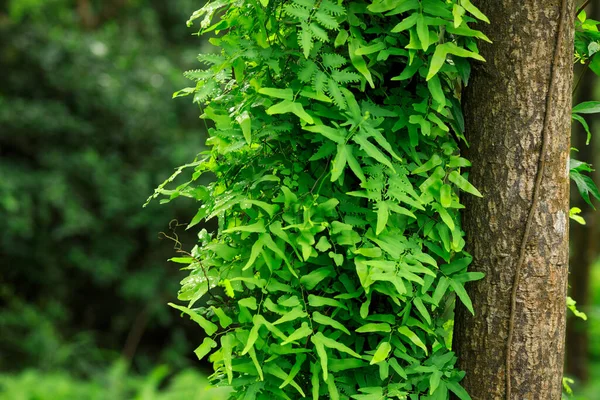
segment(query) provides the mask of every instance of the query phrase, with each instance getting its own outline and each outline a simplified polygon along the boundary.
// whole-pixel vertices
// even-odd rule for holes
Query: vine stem
[[[521,276],[521,271],[523,266],[526,253],[526,247],[530,234],[531,228],[536,210],[539,202],[540,191],[546,164],[546,156],[549,138],[549,130],[550,112],[552,108],[552,101],[559,62],[560,52],[562,46],[567,10],[567,0],[562,0],[557,36],[554,49],[554,55],[551,67],[550,78],[546,100],[543,125],[541,133],[542,139],[538,162],[538,168],[533,191],[531,207],[529,211],[520,247],[519,258],[516,267],[511,296],[509,324],[508,329],[508,335],[506,345],[505,382],[506,390],[506,400],[510,400],[512,392],[511,381],[511,350],[514,334],[517,294]]]
[[[576,13],[576,17],[585,9],[590,2],[592,0],[586,0],[579,8]]]

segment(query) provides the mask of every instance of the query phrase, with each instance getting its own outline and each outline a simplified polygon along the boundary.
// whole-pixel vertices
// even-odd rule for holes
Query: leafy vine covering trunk
[[[476,316],[463,309],[458,310],[455,328],[455,341],[461,367],[467,371],[465,386],[474,399],[506,399],[506,363],[512,291],[516,273],[521,275],[517,289],[513,337],[509,358],[511,399],[560,399],[565,335],[565,302],[568,276],[569,146],[571,116],[574,4],[568,1],[562,14],[563,0],[485,0],[478,3],[494,25],[488,34],[495,44],[481,47],[487,63],[475,67],[464,99],[465,123],[470,146],[465,153],[473,164],[469,179],[485,194],[483,199],[467,198],[464,225],[467,236],[467,247],[473,255],[473,269],[484,272],[487,278],[470,286],[469,294],[476,305]],[[533,216],[531,231],[526,241],[522,269],[517,271],[526,221],[530,212],[540,157],[545,118],[548,118],[544,171],[541,182],[538,205]],[[555,72],[553,94],[549,93],[552,68]],[[563,23],[562,38],[557,38],[561,19]]]
[[[318,0],[265,0],[243,1],[215,0],[193,14],[190,24],[200,19],[201,33],[215,32],[210,41],[220,52],[198,56],[209,68],[185,73],[197,84],[176,94],[192,96],[211,125],[207,143],[212,147],[158,188],[154,196],[188,196],[202,203],[188,230],[204,220],[219,219],[216,232],[200,231],[198,246],[172,261],[183,264],[191,274],[183,280],[179,298],[188,305],[171,305],[196,321],[208,335],[195,352],[201,358],[211,355],[217,383],[234,387],[233,399],[296,399],[303,397],[338,399],[447,399],[452,392],[462,399],[470,398],[459,383],[465,375],[455,367],[456,357],[450,349],[451,311],[456,297],[472,310],[464,285],[484,275],[466,271],[472,257],[465,253],[459,214],[461,192],[481,196],[464,175],[470,162],[459,155],[459,143],[464,137],[464,124],[458,94],[470,77],[468,58],[480,60],[476,40],[488,38],[468,25],[487,18],[468,0],[386,0],[373,2]],[[167,188],[177,175],[191,171],[191,180],[172,189]],[[198,179],[204,172],[216,177],[212,183],[203,186]]]

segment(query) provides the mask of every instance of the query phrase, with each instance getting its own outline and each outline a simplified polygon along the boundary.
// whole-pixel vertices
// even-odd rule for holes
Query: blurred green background
[[[159,235],[160,231],[172,236],[169,220],[188,221],[194,213],[192,205],[181,200],[168,208],[155,203],[142,210],[145,199],[175,167],[192,159],[203,147],[204,137],[197,107],[187,99],[170,99],[173,92],[187,84],[181,71],[197,66],[196,55],[202,51],[202,43],[185,24],[188,16],[202,4],[189,0],[0,0],[0,219],[3,228],[0,237],[0,399],[212,399],[217,391],[205,392],[207,383],[203,368],[192,354],[199,341],[192,322],[184,320],[165,303],[175,300],[182,273],[165,261],[174,254],[172,242]],[[185,240],[183,228],[176,231]]]
[[[175,300],[180,280],[186,275],[165,261],[174,254],[173,243],[159,233],[177,234],[184,243],[193,243],[195,238],[169,220],[190,221],[195,206],[183,199],[162,208],[155,202],[145,209],[141,207],[148,195],[177,166],[189,161],[203,148],[204,134],[197,107],[187,98],[171,100],[172,92],[187,85],[181,71],[198,67],[196,57],[205,46],[185,24],[188,16],[202,5],[202,0],[0,0],[0,220],[3,227],[0,240],[0,399],[37,400],[86,399],[186,399],[209,400],[225,398],[221,389],[207,389],[209,368],[194,359],[193,350],[201,341],[193,322],[182,318],[165,304]],[[572,225],[571,295],[590,319],[585,323],[570,317],[566,375],[574,378],[575,399],[600,399],[600,265],[597,261],[600,241],[600,218],[574,194],[573,203],[584,210],[587,226]],[[574,145],[580,149],[577,159],[600,165],[597,134],[590,146],[585,146],[583,132],[575,132]],[[577,96],[579,101],[600,99],[599,87],[589,72]],[[600,123],[590,120],[593,130],[598,134]]]

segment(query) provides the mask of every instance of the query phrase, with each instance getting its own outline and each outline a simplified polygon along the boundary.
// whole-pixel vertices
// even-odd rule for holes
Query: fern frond
[[[197,57],[198,61],[205,64],[210,65],[216,65],[224,63],[227,59],[221,55],[208,53],[206,54],[199,54]]]
[[[309,28],[310,26],[310,31],[314,37],[321,41],[322,42],[328,42],[329,40],[328,33],[322,27],[315,23],[310,23]]]
[[[216,90],[218,86],[216,80],[209,80],[203,83],[199,82],[194,94],[193,103],[202,103],[208,99]]]
[[[320,8],[326,11],[330,14],[337,16],[345,15],[347,13],[346,12],[345,8],[329,0],[322,0],[320,6]]]
[[[330,30],[335,30],[339,29],[339,24],[335,18],[325,12],[321,10],[320,10],[316,12],[314,16],[318,22],[326,28]]]
[[[301,69],[298,74],[298,77],[302,82],[307,83],[311,81],[314,74],[318,71],[318,67],[317,64],[310,60],[306,60],[301,68]]]
[[[337,69],[341,67],[349,61],[343,56],[339,54],[333,53],[325,53],[322,57],[323,65],[328,68],[333,69]]]
[[[302,48],[305,58],[308,58],[309,54],[312,49],[314,44],[313,40],[313,36],[311,30],[307,24],[303,22],[301,25],[302,27],[301,32],[298,38],[300,47]]]
[[[332,98],[334,103],[338,108],[342,109],[346,109],[346,102],[344,97],[342,93],[335,80],[329,77],[327,89],[329,94]]]
[[[334,70],[336,71],[332,71],[331,75],[334,80],[338,83],[341,83],[356,82],[360,81],[360,75],[357,73],[349,71],[344,71]]]
[[[219,82],[226,82],[232,79],[232,73],[231,69],[223,69],[217,73],[214,77],[215,80]]]
[[[193,70],[185,71],[183,75],[188,79],[196,81],[200,81],[209,79],[213,76],[213,72],[208,70],[207,70],[195,69],[197,70]]]
[[[327,140],[320,146],[318,150],[310,159],[310,161],[314,161],[318,160],[332,156],[335,152],[336,151],[336,147],[335,143],[329,140]]]
[[[295,17],[299,20],[302,21],[308,21],[310,17],[310,10],[300,7],[292,5],[286,5],[285,8],[285,12],[290,16]]]
[[[313,0],[292,0],[292,1],[294,4],[304,8],[306,8],[310,10],[314,8],[315,6],[315,1]]]
[[[323,94],[325,91],[325,87],[327,83],[328,79],[328,76],[322,71],[317,71],[314,76],[312,84],[312,88],[318,93]]]

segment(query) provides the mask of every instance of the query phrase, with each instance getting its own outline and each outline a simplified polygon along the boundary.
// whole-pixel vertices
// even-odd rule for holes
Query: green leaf
[[[251,142],[251,119],[249,114],[246,110],[236,117],[236,120],[239,124],[242,130],[245,139],[248,144],[252,143]]]
[[[360,42],[356,39],[352,38],[349,42],[349,53],[352,65],[356,68],[356,70],[362,74],[366,79],[372,88],[376,88],[375,87],[371,74],[363,57],[355,53],[360,47]]]
[[[349,144],[345,144],[344,148],[346,155],[346,160],[349,166],[352,171],[359,179],[362,183],[366,183],[366,178],[364,173],[359,163],[353,154],[353,146]]]
[[[220,341],[221,343],[221,348],[223,360],[229,384],[232,384],[233,374],[232,360],[233,342],[233,334],[227,334],[222,336]]]
[[[306,359],[307,358],[306,354],[296,354],[296,361],[294,365],[291,369],[289,374],[282,384],[278,387],[281,389],[293,382],[293,380],[298,373],[300,372],[302,365]]]
[[[402,367],[399,364],[396,358],[392,357],[391,357],[388,362],[389,364],[394,370],[400,376],[405,379],[409,378],[408,377],[406,373]]]
[[[379,345],[370,363],[370,365],[372,365],[383,361],[386,360],[391,351],[392,348],[389,342],[385,341],[384,341],[379,344]]]
[[[321,332],[317,332],[311,339],[316,346],[316,342],[321,343],[325,346],[329,348],[335,349],[339,351],[360,359],[363,358],[359,354],[345,345],[336,341],[325,336]]]
[[[196,312],[186,307],[177,305],[173,303],[168,303],[168,305],[188,315],[190,318],[192,320],[202,327],[208,336],[212,336],[218,329],[217,325],[214,324],[203,317]]]
[[[446,107],[446,98],[443,91],[440,80],[437,74],[427,81],[427,85],[432,97],[436,102],[440,104],[440,107]]]
[[[281,379],[285,382],[289,376],[283,369],[274,363],[267,363],[264,368],[265,373],[275,376],[280,379]],[[295,389],[299,392],[302,397],[306,397],[301,387],[295,382],[292,379],[289,384]]]
[[[454,3],[452,12],[454,20],[454,27],[457,28],[461,25],[463,21],[463,17],[465,13],[465,9],[461,6],[457,4],[455,4]]]
[[[292,89],[269,88],[261,88],[257,91],[260,93],[268,96],[282,99],[292,101],[294,96]]]
[[[455,229],[455,225],[454,221],[451,216],[446,209],[435,203],[434,208],[437,211],[441,218],[444,223],[450,230],[451,231]]]
[[[386,47],[384,43],[380,42],[375,44],[358,48],[356,51],[357,56],[358,55],[367,55],[378,52],[382,50]]]
[[[319,398],[320,383],[319,374],[320,370],[319,368],[319,364],[315,362],[314,362],[310,364],[311,382],[313,400],[318,400]],[[324,355],[325,359],[327,358],[326,354]],[[320,352],[318,355],[321,356]],[[321,349],[324,351],[324,348]],[[325,361],[326,365],[327,361]]]
[[[382,164],[383,164],[394,170],[393,166],[390,161],[376,146],[369,142],[367,136],[361,133],[353,136],[352,138],[354,142],[355,142],[360,146],[361,150],[366,151],[367,155],[373,158]]]
[[[416,20],[416,29],[418,37],[423,49],[423,51],[427,51],[429,44],[429,30],[423,14],[419,13]]]
[[[347,31],[343,29],[341,30],[340,30],[334,42],[334,47],[339,47],[345,44],[349,36]]]
[[[454,290],[461,301],[471,313],[471,314],[475,315],[474,314],[473,306],[471,300],[466,291],[463,285],[459,283],[452,279],[450,279],[450,285]]]
[[[385,228],[387,224],[389,213],[388,207],[385,201],[381,201],[377,203],[377,220],[376,235],[379,235]]]
[[[277,325],[283,323],[293,321],[297,319],[301,319],[306,318],[308,314],[301,308],[294,308],[289,312],[285,314],[280,318],[274,322],[273,321],[273,325]]]
[[[196,261],[193,257],[174,257],[167,260],[175,263],[186,264],[190,264]]]
[[[254,310],[258,309],[257,308],[257,302],[255,297],[247,297],[249,298],[240,299],[238,302],[239,305]]]
[[[202,360],[211,350],[217,346],[217,343],[212,339],[208,337],[205,337],[201,345],[197,347],[194,351],[199,360]]]
[[[590,70],[591,70],[598,76],[600,76],[600,52],[596,52],[592,57],[590,62],[589,65]]]
[[[303,52],[305,58],[308,59],[310,52],[313,47],[313,36],[311,32],[310,28],[307,23],[302,23],[302,27],[299,39],[299,42]]]
[[[427,324],[431,325],[432,323],[431,317],[427,309],[420,298],[414,298],[413,303],[416,307],[418,311],[427,323]]]
[[[318,323],[322,325],[327,325],[339,330],[347,334],[348,335],[350,335],[350,333],[346,327],[344,325],[337,321],[329,317],[318,312],[314,312],[312,315],[313,320]]]
[[[586,222],[584,218],[578,215],[579,214],[580,214],[582,210],[577,207],[572,207],[570,210],[569,215],[570,219],[571,219],[577,222],[582,225],[586,225]]]
[[[312,334],[313,330],[310,328],[306,322],[303,322],[300,328],[298,329],[288,336],[288,338],[281,343],[281,345],[285,345],[299,340]]]
[[[383,332],[391,332],[391,328],[389,324],[387,323],[370,323],[363,325],[354,331],[358,333],[362,333]]]
[[[592,136],[591,133],[589,126],[584,118],[577,114],[572,114],[572,119],[577,121],[582,125],[584,129],[587,134],[586,143],[586,145],[589,145]]]
[[[452,189],[449,185],[445,184],[440,188],[440,200],[441,206],[445,208],[449,208],[451,206],[452,200]]]
[[[260,362],[258,360],[254,347],[250,347],[248,354],[249,354],[256,369],[260,379],[262,382],[264,379],[263,370],[262,370]]]
[[[448,179],[457,186],[461,190],[474,195],[478,197],[483,197],[483,195],[470,183],[456,171],[452,171],[448,176]]]
[[[253,245],[251,249],[250,256],[250,257],[245,265],[242,269],[242,270],[246,270],[252,266],[255,262],[260,253],[262,252],[264,244],[264,239],[258,239]]]
[[[391,30],[391,33],[398,33],[406,30],[412,28],[416,24],[418,19],[421,14],[415,13],[408,16],[410,17],[405,18],[399,23]]]
[[[443,44],[437,45],[436,49],[430,63],[430,68],[426,79],[427,81],[433,78],[437,74],[444,64],[446,60],[447,55],[450,54],[460,57],[466,58],[470,57],[480,61],[486,61],[483,57],[478,54],[459,47],[455,44],[451,42],[448,42]]]
[[[448,388],[451,391],[461,400],[472,400],[470,396],[457,382],[451,381],[445,381],[446,384]]]
[[[308,302],[310,306],[315,307],[322,307],[327,306],[341,308],[346,309],[346,307],[340,302],[334,299],[329,298],[310,294],[308,297]]]
[[[271,204],[269,204],[263,201],[245,199],[240,202],[241,209],[247,209],[254,205],[259,207],[266,211],[269,216],[272,217],[279,210],[279,206]]]
[[[306,112],[303,107],[301,103],[294,102],[287,100],[285,100],[272,106],[266,110],[267,114],[272,115],[279,114],[292,113],[304,121],[312,125],[314,122],[313,118],[308,114]]]
[[[344,130],[332,128],[325,125],[315,125],[313,126],[306,126],[302,129],[312,132],[319,133],[338,144],[345,144],[345,134]]]
[[[263,233],[267,230],[265,230],[264,222],[263,220],[259,220],[255,223],[250,225],[242,225],[223,230],[222,233],[244,232],[257,233]]]
[[[241,354],[242,355],[246,354],[252,347],[258,338],[258,336],[259,330],[262,325],[264,319],[259,315],[255,315],[253,318],[253,326],[250,331],[249,335],[248,340]]]
[[[320,338],[316,336],[318,335],[313,335],[310,340],[315,346],[320,362],[321,369],[323,373],[323,380],[327,382],[328,374],[328,358],[326,350],[324,345]],[[315,373],[313,369],[313,375]],[[318,399],[318,392],[317,397]]]
[[[431,395],[436,391],[439,386],[441,377],[443,376],[442,372],[436,370],[430,375],[429,384],[429,394]]]
[[[428,171],[442,164],[442,159],[437,154],[433,154],[432,156],[427,162],[416,168],[412,171],[412,174],[420,174]]]
[[[329,370],[332,372],[337,372],[364,367],[368,365],[362,360],[357,359],[353,358],[346,358],[342,359],[329,359]]]
[[[406,337],[413,343],[417,346],[424,350],[427,355],[428,351],[426,346],[418,336],[411,330],[406,326],[402,326],[398,328],[398,332]]]
[[[221,308],[219,308],[212,306],[211,308],[217,317],[218,317],[220,325],[223,327],[221,328],[226,328],[233,323],[233,321],[229,316],[225,314]]]
[[[579,192],[582,197],[591,207],[595,209],[595,208],[591,201],[590,194],[598,200],[600,200],[600,193],[597,186],[592,179],[588,176],[582,174],[572,169],[570,172],[570,178],[575,182]]]
[[[478,19],[483,21],[489,24],[490,22],[488,18],[476,7],[472,4],[470,0],[461,0],[461,6],[475,17]]]
[[[321,252],[324,252],[330,249],[331,247],[331,245],[325,236],[321,236],[315,247],[315,248]]]
[[[327,267],[322,267],[312,271],[308,274],[304,275],[300,278],[300,282],[308,291],[313,289],[326,278],[335,276],[336,274],[335,270],[330,266],[325,266]]]
[[[339,179],[343,172],[344,172],[347,160],[346,155],[347,155],[346,148],[346,144],[339,144],[337,153],[332,163],[331,176],[331,182],[334,182]]]
[[[572,112],[576,114],[589,114],[600,113],[600,101],[587,101],[579,104],[573,107]]]
[[[339,400],[340,396],[336,385],[334,380],[334,376],[333,375],[329,375],[327,381],[327,386],[330,400]]]
[[[437,306],[442,298],[446,293],[450,283],[449,279],[443,276],[440,279],[432,297],[432,299],[433,303]]]

